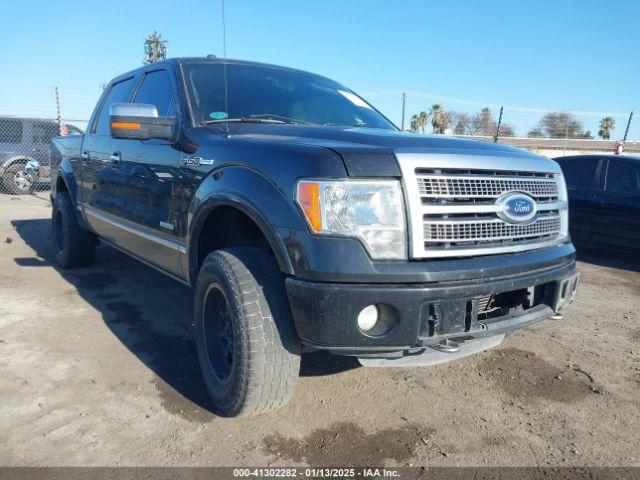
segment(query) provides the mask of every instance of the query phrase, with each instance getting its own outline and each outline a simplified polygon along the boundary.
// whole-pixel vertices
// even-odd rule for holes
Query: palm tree
[[[411,118],[410,123],[410,131],[416,133],[420,128],[420,121],[419,116],[414,114]]]
[[[615,128],[615,119],[611,117],[605,117],[601,119],[599,126],[600,127],[598,134],[603,140],[609,140],[612,132]]]
[[[420,130],[423,134],[425,133],[424,128],[428,124],[429,113],[423,111],[418,114],[411,117],[411,131],[416,132]]]
[[[439,104],[433,104],[429,112],[431,116],[431,122],[433,129],[433,133],[443,134],[446,128],[446,124],[445,113],[444,108]]]

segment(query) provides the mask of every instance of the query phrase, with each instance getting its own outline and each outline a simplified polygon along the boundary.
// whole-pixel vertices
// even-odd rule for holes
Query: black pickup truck
[[[484,350],[500,343],[506,332],[552,317],[560,318],[576,292],[575,251],[568,234],[567,192],[559,164],[526,151],[488,143],[404,133],[350,89],[326,78],[293,69],[255,63],[207,58],[184,58],[155,63],[117,77],[106,87],[84,134],[53,140],[52,193],[52,237],[56,260],[63,269],[90,264],[96,244],[103,241],[195,289],[193,328],[203,377],[217,413],[228,416],[262,413],[277,408],[291,397],[299,372],[300,354],[317,349],[355,357],[365,366],[409,366],[434,364]]]

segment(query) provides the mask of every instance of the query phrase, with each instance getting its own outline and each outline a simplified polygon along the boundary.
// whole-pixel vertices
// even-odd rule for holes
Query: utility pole
[[[404,91],[402,94],[402,116],[401,127],[401,131],[404,131],[405,129],[405,122],[406,102],[406,94]]]
[[[61,135],[63,134],[62,130],[61,117],[60,100],[59,95],[59,91],[57,86],[54,87],[56,103],[57,117],[57,121],[59,134]]]
[[[494,143],[498,143],[500,129],[503,115],[503,106],[501,106],[497,126],[496,132],[494,138]]]
[[[628,135],[631,123],[633,116],[633,111],[632,111],[629,116],[625,132],[623,140],[623,142],[626,142]]]

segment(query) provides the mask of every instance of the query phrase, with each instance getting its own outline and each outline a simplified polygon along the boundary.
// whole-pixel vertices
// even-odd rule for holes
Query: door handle
[[[114,152],[110,155],[110,159],[113,164],[115,164],[119,163],[121,159],[121,155],[120,152]]]

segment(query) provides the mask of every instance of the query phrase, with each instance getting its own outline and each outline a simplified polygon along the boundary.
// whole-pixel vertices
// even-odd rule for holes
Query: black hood
[[[328,127],[303,125],[255,124],[235,124],[229,123],[229,132],[235,139],[248,138],[257,140],[291,142],[328,148],[340,155],[350,176],[402,176],[394,152],[403,151],[454,151],[460,154],[481,152],[487,155],[533,156],[534,155],[521,149],[499,144],[440,135],[421,135],[398,131],[368,128]],[[219,130],[220,126],[216,124],[215,130]]]

